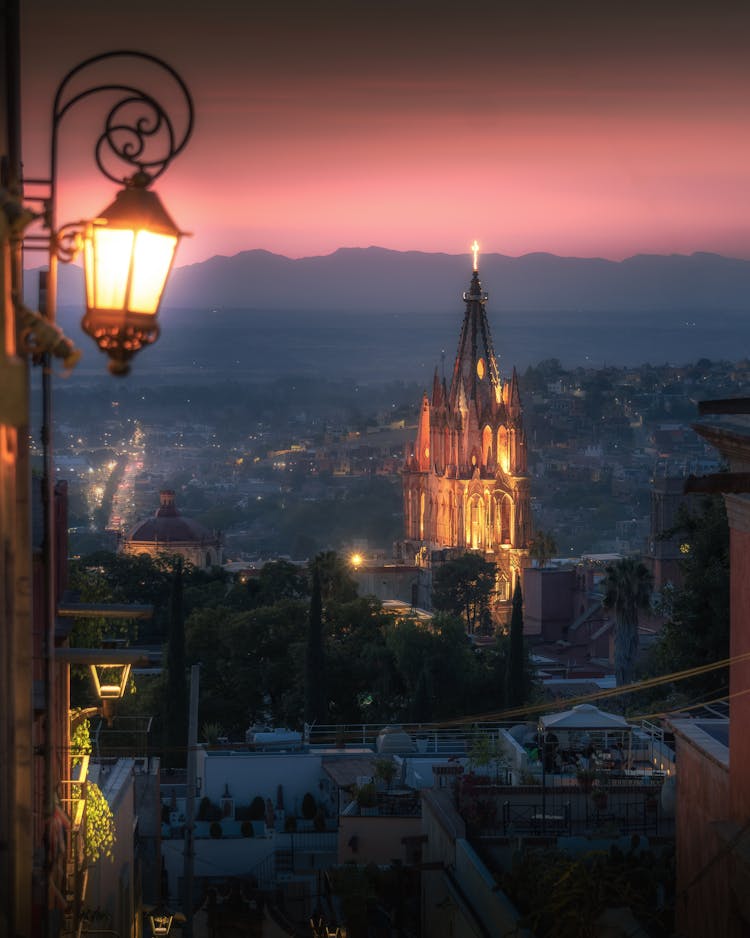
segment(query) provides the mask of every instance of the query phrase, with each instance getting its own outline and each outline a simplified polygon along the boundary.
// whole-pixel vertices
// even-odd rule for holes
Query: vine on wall
[[[86,801],[84,843],[85,864],[90,867],[103,857],[114,860],[113,850],[116,840],[116,827],[112,810],[98,785],[90,780],[73,786],[72,794],[75,799],[83,797]],[[80,764],[82,755],[91,754],[90,727],[89,720],[85,719],[78,723],[71,737],[71,751],[73,766]]]

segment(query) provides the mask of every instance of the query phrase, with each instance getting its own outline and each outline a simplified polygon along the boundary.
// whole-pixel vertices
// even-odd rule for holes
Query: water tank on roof
[[[378,735],[376,742],[376,748],[378,753],[396,753],[400,754],[407,753],[411,753],[416,751],[416,746],[408,733],[406,733],[400,725],[384,727]]]

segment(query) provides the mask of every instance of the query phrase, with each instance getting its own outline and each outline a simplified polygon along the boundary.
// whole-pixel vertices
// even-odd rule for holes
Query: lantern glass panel
[[[95,283],[94,268],[94,262],[93,235],[90,226],[83,241],[84,247],[84,252],[83,263],[85,279],[86,301],[86,305],[88,309],[93,308],[95,297],[94,281]]]
[[[88,296],[88,307],[94,309],[123,309],[126,299],[134,235],[133,231],[109,228],[105,226],[96,226],[93,230],[93,253],[94,297]]]
[[[92,665],[91,669],[95,684],[96,694],[101,699],[117,699],[123,696],[131,669],[129,665]]]
[[[133,312],[155,315],[158,309],[163,291],[171,266],[177,243],[177,237],[171,235],[159,234],[144,230],[139,230],[136,235],[133,256],[132,276],[128,308]]]

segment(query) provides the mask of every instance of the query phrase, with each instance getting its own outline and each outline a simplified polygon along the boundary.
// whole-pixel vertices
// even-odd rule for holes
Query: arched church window
[[[503,496],[501,503],[501,517],[500,521],[502,534],[502,543],[507,544],[511,543],[511,499],[507,496]]]
[[[482,459],[483,465],[487,466],[490,465],[492,455],[492,450],[493,436],[491,428],[488,425],[484,427],[482,435]]]
[[[484,502],[481,496],[473,496],[470,503],[469,510],[470,517],[469,544],[472,549],[481,549],[484,545],[484,521],[485,515]]]
[[[510,464],[509,456],[508,433],[506,428],[501,426],[497,432],[497,447],[496,451],[498,464],[506,474],[508,473]]]

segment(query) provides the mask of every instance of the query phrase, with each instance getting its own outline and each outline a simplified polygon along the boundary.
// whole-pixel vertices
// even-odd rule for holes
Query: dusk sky
[[[24,152],[27,176],[46,173],[49,110],[55,87],[66,70],[89,55],[115,48],[135,48],[163,57],[183,76],[195,98],[196,128],[188,147],[156,185],[176,222],[195,235],[181,245],[178,265],[258,247],[292,257],[325,254],[345,245],[466,254],[474,237],[487,252],[517,255],[538,251],[619,259],[633,254],[711,251],[750,259],[750,3],[595,3],[422,2],[418,0],[277,0],[263,4],[230,0],[135,0],[126,4],[95,0],[23,0]],[[91,158],[94,137],[77,121],[102,119],[94,104],[81,104],[81,116],[61,126],[60,221],[92,216],[111,200],[114,187],[98,174]]]

